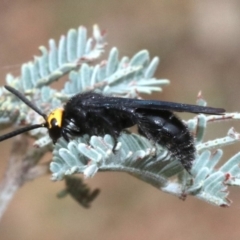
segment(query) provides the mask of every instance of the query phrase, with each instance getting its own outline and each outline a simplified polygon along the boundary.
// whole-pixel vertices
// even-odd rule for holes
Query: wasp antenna
[[[13,94],[26,104],[28,106],[40,115],[41,115],[45,120],[47,116],[36,106],[25,97],[22,93],[15,89],[9,86],[4,86],[7,90]]]
[[[0,142],[13,137],[15,136],[31,130],[38,128],[45,127],[44,124],[35,124],[33,125],[27,126],[16,130],[14,131],[1,136],[0,137]]]

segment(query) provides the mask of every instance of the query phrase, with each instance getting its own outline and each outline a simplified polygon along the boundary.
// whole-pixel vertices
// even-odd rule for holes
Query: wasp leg
[[[113,138],[114,142],[113,148],[112,150],[114,154],[116,153],[115,149],[117,145],[117,141],[120,134],[120,131],[116,130],[116,129],[113,125],[111,121],[112,120],[110,120],[106,117],[102,115],[101,114],[101,119],[104,125],[105,126],[107,127],[107,131],[106,132],[110,134]]]
[[[63,129],[62,132],[62,137],[67,141],[65,142],[69,142],[68,131],[65,129]]]

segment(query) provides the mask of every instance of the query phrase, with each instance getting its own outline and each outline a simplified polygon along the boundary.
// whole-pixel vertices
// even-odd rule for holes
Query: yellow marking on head
[[[53,127],[52,124],[52,120],[55,119],[56,123],[55,127],[56,126],[57,126],[61,128],[62,126],[63,111],[65,111],[61,108],[58,108],[56,109],[51,112],[50,113],[47,117],[46,121],[47,121],[49,128],[49,129]]]

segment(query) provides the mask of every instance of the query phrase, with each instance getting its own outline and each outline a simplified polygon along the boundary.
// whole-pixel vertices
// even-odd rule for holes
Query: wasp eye
[[[53,118],[50,123],[51,125],[51,127],[58,127],[58,123],[56,119],[57,118]]]
[[[51,119],[50,123],[50,127],[48,128],[49,134],[51,138],[51,140],[52,138],[54,145],[61,136],[62,132],[62,130],[60,126],[59,128],[59,123],[56,118],[52,118],[54,119]]]

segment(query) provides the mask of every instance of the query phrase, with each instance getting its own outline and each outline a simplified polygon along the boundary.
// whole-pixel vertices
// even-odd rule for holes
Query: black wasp
[[[195,150],[193,137],[190,133],[186,125],[174,114],[170,111],[197,113],[201,113],[218,115],[224,113],[224,109],[177,103],[151,100],[143,100],[105,96],[92,92],[81,93],[74,96],[61,108],[55,109],[48,115],[44,114],[38,107],[34,105],[21,93],[15,89],[9,86],[5,86],[6,89],[17,97],[43,117],[46,122],[39,124],[31,125],[6,134],[0,137],[0,141],[2,141],[27,131],[34,129],[43,127],[47,128],[54,145],[61,136],[67,141],[71,138],[77,136],[82,136],[83,134],[98,135],[110,134],[116,142],[122,130],[137,125],[140,134],[157,143],[167,148],[174,157],[178,158],[186,170],[190,171],[192,163],[195,157]]]

